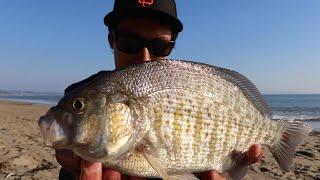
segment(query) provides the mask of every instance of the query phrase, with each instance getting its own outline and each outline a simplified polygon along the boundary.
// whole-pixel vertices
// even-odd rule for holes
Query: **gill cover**
[[[144,107],[142,102],[137,101],[134,97],[124,92],[118,92],[110,96],[110,103],[106,105],[106,134],[107,139],[105,147],[108,153],[108,160],[118,160],[120,156],[129,153],[142,139],[145,135],[149,128],[149,122],[147,116],[146,108]]]

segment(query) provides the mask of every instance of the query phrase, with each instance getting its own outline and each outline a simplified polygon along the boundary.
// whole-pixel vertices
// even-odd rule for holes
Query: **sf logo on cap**
[[[139,4],[144,7],[147,5],[149,5],[149,6],[153,4],[155,2],[152,0],[138,0]]]

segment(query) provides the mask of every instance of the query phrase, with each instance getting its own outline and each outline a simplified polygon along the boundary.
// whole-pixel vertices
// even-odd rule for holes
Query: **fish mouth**
[[[50,111],[44,116],[40,117],[38,123],[40,130],[40,132],[44,140],[45,145],[51,147],[55,149],[64,148],[62,147],[66,146],[66,135],[63,129],[57,122],[55,118],[51,115]]]

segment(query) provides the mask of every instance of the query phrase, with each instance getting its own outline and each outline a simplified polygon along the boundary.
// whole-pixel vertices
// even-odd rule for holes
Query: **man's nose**
[[[141,51],[140,54],[141,52],[141,57],[142,61],[147,62],[145,61],[150,61],[151,57],[150,53],[149,52],[148,48],[144,47]]]

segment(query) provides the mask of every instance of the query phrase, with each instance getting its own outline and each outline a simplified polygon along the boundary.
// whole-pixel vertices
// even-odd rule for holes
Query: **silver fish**
[[[221,173],[228,172],[230,179],[238,179],[245,175],[248,165],[241,163],[244,154],[235,156],[235,151],[244,152],[253,144],[262,144],[269,147],[274,157],[282,169],[288,171],[296,148],[308,135],[312,128],[306,124],[296,121],[277,121],[271,120],[270,111],[256,87],[244,76],[232,70],[194,62],[174,60],[156,60],[124,69],[113,71],[105,71],[67,88],[65,95],[57,105],[49,110],[47,114],[39,119],[39,126],[47,144],[55,148],[70,149],[83,158],[90,161],[103,162],[104,166],[114,168],[125,174],[144,177],[160,177],[164,179],[192,178],[191,173],[207,171],[213,169]]]

